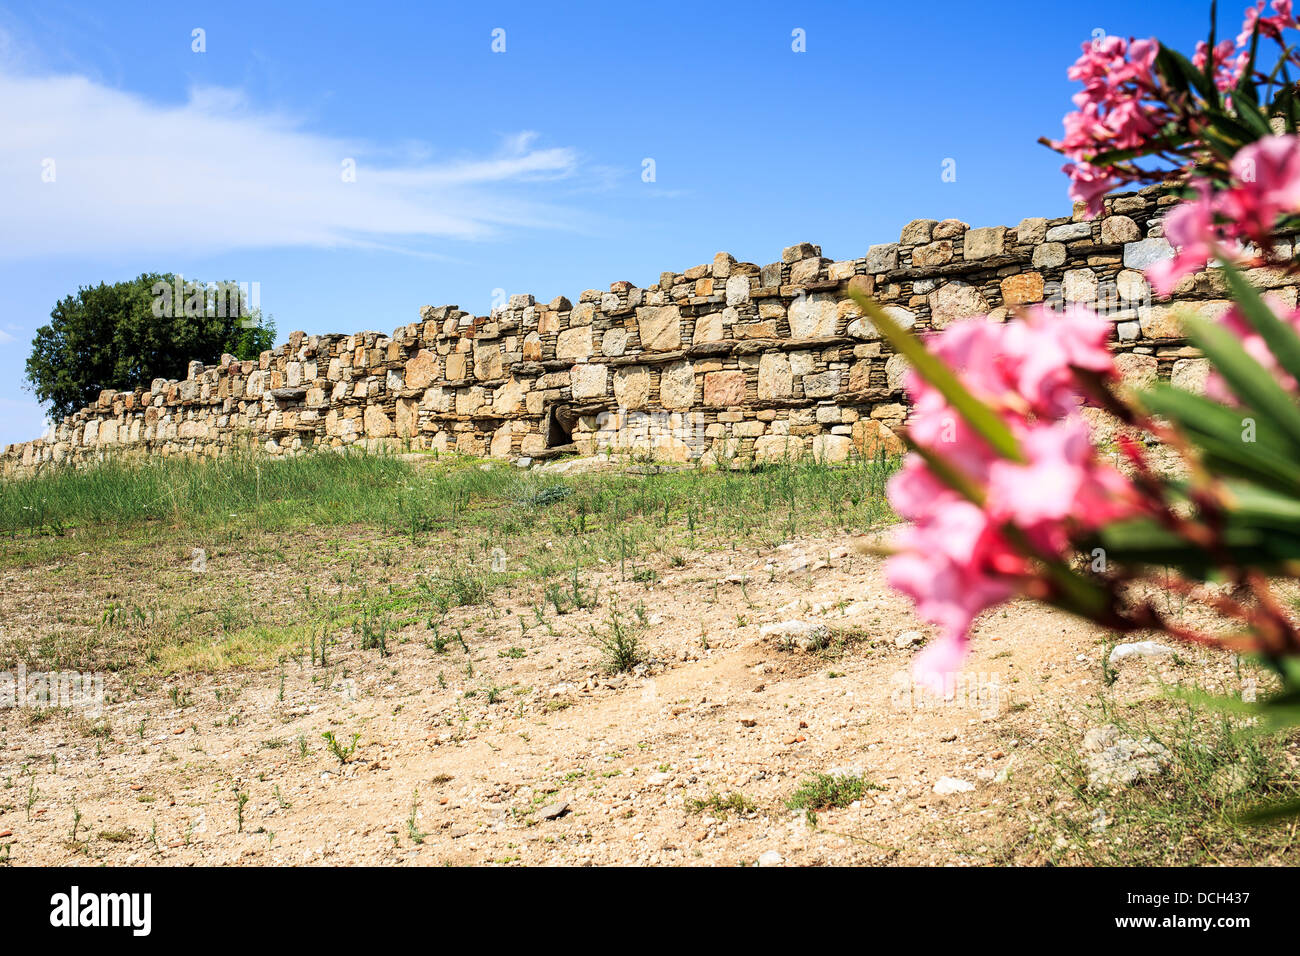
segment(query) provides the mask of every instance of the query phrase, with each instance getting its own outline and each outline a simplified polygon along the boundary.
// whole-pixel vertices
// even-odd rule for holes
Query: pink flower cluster
[[[888,582],[914,599],[919,617],[938,626],[940,634],[914,661],[914,678],[939,693],[947,693],[966,653],[969,627],[978,613],[1009,598],[1035,570],[1034,555],[1058,557],[1069,550],[1071,532],[1091,528],[1134,511],[1136,496],[1124,477],[1096,459],[1087,424],[1077,411],[1082,396],[1075,370],[1115,377],[1113,358],[1105,343],[1111,325],[1085,309],[1074,306],[1059,314],[1041,306],[1006,324],[978,318],[956,323],[927,341],[927,348],[954,370],[968,391],[994,409],[1014,434],[1024,461],[1013,461],[999,455],[947,402],[942,394],[913,372],[906,383],[914,404],[908,430],[913,443],[937,456],[979,491],[973,495],[961,495],[935,474],[920,455],[911,453],[889,485],[888,498],[897,512],[912,523],[901,530],[886,568]]]
[[[1216,253],[1235,256],[1242,242],[1251,242],[1266,250],[1272,248],[1272,234],[1279,216],[1300,213],[1300,136],[1278,135],[1263,138],[1240,149],[1229,164],[1233,180],[1229,188],[1216,191],[1202,183],[1198,198],[1180,203],[1164,219],[1165,236],[1176,249],[1175,257],[1148,267],[1147,277],[1160,295],[1169,295],[1179,280],[1204,268]]]
[[[1232,39],[1224,39],[1214,46],[1214,73],[1215,85],[1220,92],[1225,92],[1236,86],[1247,65],[1249,57],[1249,49],[1238,52],[1238,48]],[[1199,41],[1191,63],[1203,71],[1207,64],[1209,49],[1207,41]]]
[[[1052,145],[1072,160],[1062,168],[1071,178],[1071,198],[1086,202],[1092,215],[1100,212],[1100,198],[1123,181],[1115,170],[1094,166],[1091,159],[1099,152],[1137,148],[1145,144],[1168,118],[1164,109],[1148,100],[1156,90],[1152,70],[1159,48],[1155,39],[1125,41],[1119,37],[1108,36],[1082,45],[1083,54],[1068,71],[1069,79],[1081,81],[1084,88],[1072,97],[1077,109],[1064,118],[1065,136]]]
[[[1261,37],[1281,41],[1282,30],[1298,26],[1293,11],[1293,0],[1273,0],[1271,5],[1274,15],[1265,17],[1263,13],[1265,6],[1264,0],[1259,0],[1253,7],[1248,6],[1245,12],[1242,28],[1237,38],[1237,46],[1247,53],[1257,24]]]

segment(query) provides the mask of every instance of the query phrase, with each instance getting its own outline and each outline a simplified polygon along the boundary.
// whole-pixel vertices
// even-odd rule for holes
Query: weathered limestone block
[[[487,381],[498,379],[503,375],[503,367],[501,351],[499,346],[495,341],[481,342],[476,340],[473,347],[475,377],[480,380]]]
[[[639,409],[646,407],[649,403],[650,381],[650,374],[648,369],[642,366],[631,366],[616,369],[613,376],[613,385],[615,400],[620,408]]]
[[[663,367],[660,380],[660,404],[666,409],[685,409],[693,406],[695,397],[695,376],[693,363],[678,360]]]
[[[841,462],[847,459],[852,449],[852,440],[850,436],[831,434],[819,434],[813,436],[812,445],[812,454],[815,460],[827,463]]]
[[[912,267],[917,268],[924,268],[942,265],[952,261],[954,254],[952,240],[941,240],[932,242],[915,248],[912,252]]]
[[[795,297],[788,310],[791,338],[804,338],[830,336],[835,334],[838,311],[838,301],[834,295],[827,293],[813,293]]]
[[[910,364],[902,354],[894,354],[886,362],[885,368],[888,390],[895,392],[903,389],[907,372],[910,368]]]
[[[1210,369],[1209,360],[1201,358],[1194,359],[1182,359],[1175,361],[1171,370],[1170,384],[1175,387],[1198,394],[1204,394]]]
[[[769,461],[796,460],[802,456],[805,450],[802,439],[788,435],[766,435],[755,440],[754,449],[754,458],[759,461]]]
[[[1062,296],[1066,302],[1096,302],[1098,295],[1098,276],[1091,268],[1065,270],[1062,281]]]
[[[770,352],[762,355],[759,362],[757,379],[758,397],[762,399],[778,399],[791,397],[793,393],[793,377],[789,357],[783,353]]]
[[[395,432],[398,437],[407,438],[415,436],[418,431],[418,402],[414,399],[398,399],[395,411]]]
[[[849,322],[845,333],[852,337],[866,341],[878,340],[881,336],[880,332],[869,317],[862,317]],[[916,314],[912,310],[896,305],[887,305],[882,307],[882,311],[902,327],[908,329],[912,328],[917,320]]]
[[[1058,267],[1064,264],[1067,258],[1067,248],[1063,243],[1051,242],[1046,242],[1035,247],[1033,252],[1031,261],[1033,266],[1040,269]]]
[[[734,275],[727,279],[725,287],[725,301],[728,306],[734,306],[746,303],[750,300],[750,281],[748,276],[742,275]]]
[[[993,226],[968,230],[965,235],[963,256],[967,261],[999,255],[1003,252],[1005,244],[1006,228],[1002,226]]]
[[[1150,298],[1151,290],[1142,272],[1135,270],[1124,269],[1116,276],[1116,288],[1121,299],[1131,302],[1136,301],[1145,301]]]
[[[1115,363],[1123,381],[1132,387],[1140,389],[1149,387],[1156,381],[1158,365],[1156,358],[1151,355],[1135,353],[1125,353],[1116,356]]]
[[[448,354],[445,359],[446,379],[453,382],[466,379],[468,370],[466,352],[455,351]]]
[[[379,438],[391,436],[394,431],[394,426],[392,421],[379,406],[369,405],[364,410],[364,426],[366,438]]]
[[[1231,307],[1231,302],[1227,300],[1209,300],[1200,302],[1170,303],[1162,303],[1138,308],[1138,317],[1142,335],[1152,339],[1164,339],[1183,338],[1184,332],[1178,313],[1190,312],[1208,319],[1217,319]]]
[[[641,345],[645,351],[674,351],[681,347],[681,319],[680,308],[674,304],[670,306],[645,306],[637,309],[637,319]]]
[[[955,280],[945,283],[927,297],[931,312],[931,325],[938,330],[946,327],[950,322],[975,315],[986,314],[989,308],[986,300],[979,289],[962,280]]]
[[[866,257],[866,269],[872,273],[879,273],[891,271],[898,268],[898,243],[893,243],[872,245],[868,250]]]
[[[567,329],[559,333],[556,342],[556,358],[560,360],[575,361],[584,361],[592,355],[592,330],[590,325]]]
[[[802,376],[803,395],[808,398],[826,398],[835,395],[840,389],[841,372],[837,370],[830,370],[816,374]]]
[[[1042,243],[1046,237],[1047,219],[1040,217],[1030,217],[1021,220],[1016,229],[1018,243]]]
[[[1159,262],[1173,257],[1173,248],[1165,238],[1150,238],[1129,243],[1124,246],[1123,257],[1124,268],[1143,270]]]
[[[715,312],[701,315],[697,318],[692,338],[693,343],[697,344],[701,343],[721,341],[724,337],[723,313]]]
[[[904,244],[916,244],[925,243],[931,240],[934,227],[938,224],[936,220],[930,219],[916,219],[911,221],[901,230],[899,243]]]
[[[1141,230],[1134,220],[1124,215],[1112,215],[1103,219],[1101,223],[1100,236],[1101,242],[1107,244],[1117,244],[1138,241],[1141,237]]]
[[[617,357],[625,355],[629,336],[628,331],[622,327],[615,327],[607,330],[602,340],[601,353],[608,357]]]
[[[607,394],[608,366],[601,364],[581,364],[574,366],[571,375],[571,383],[572,393],[574,400],[602,397]]]

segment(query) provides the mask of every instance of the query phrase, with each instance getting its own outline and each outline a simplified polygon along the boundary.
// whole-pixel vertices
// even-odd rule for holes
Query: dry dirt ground
[[[914,649],[895,646],[898,636],[918,627],[907,602],[883,585],[881,561],[838,538],[801,538],[774,548],[685,553],[629,580],[612,564],[586,580],[598,593],[597,606],[556,614],[537,585],[451,611],[436,632],[421,620],[387,637],[388,656],[341,642],[328,648],[324,665],[300,649],[277,666],[151,676],[110,673],[103,715],[0,710],[0,860],[14,864],[670,864],[981,864],[1044,862],[1047,850],[1034,831],[1049,814],[1069,809],[1070,791],[1053,778],[1046,755],[1052,741],[1077,741],[1098,719],[1090,709],[1103,689],[1105,635],[1062,613],[1021,602],[990,613],[978,625],[966,681],[946,703],[911,692],[905,676]],[[1191,650],[1170,658],[1124,661],[1107,693],[1130,703],[1160,694],[1160,684],[1190,677],[1231,687],[1238,678],[1226,660]],[[50,591],[49,567],[6,570],[0,610],[11,634],[78,601],[79,573],[75,556],[65,563],[66,593]],[[820,773],[854,773],[877,785],[850,805],[809,815],[786,804],[805,779]],[[639,636],[651,660],[633,673],[613,675],[602,669],[594,635],[607,634],[614,619]],[[205,573],[189,573],[179,549],[158,559],[181,586],[232,587],[251,570],[217,551]],[[792,620],[826,624],[831,646],[818,651],[790,647],[761,627]],[[137,567],[120,578],[147,592],[159,570]],[[943,777],[966,782],[968,791],[935,792]]]

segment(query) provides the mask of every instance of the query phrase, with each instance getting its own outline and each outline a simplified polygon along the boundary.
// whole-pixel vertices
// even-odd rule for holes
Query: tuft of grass
[[[729,793],[724,796],[712,791],[706,798],[689,798],[685,804],[687,811],[694,814],[709,813],[720,818],[725,818],[732,813],[742,815],[755,812],[758,807],[747,797],[738,791]]]
[[[872,791],[881,791],[883,787],[859,775],[818,773],[803,782],[786,803],[789,808],[805,810],[813,820],[817,812],[835,808],[843,808],[862,798]]]
[[[1055,785],[1068,795],[1051,806],[1045,819],[1029,828],[1024,842],[1045,863],[1070,865],[1181,866],[1284,862],[1295,838],[1294,820],[1251,822],[1251,813],[1258,808],[1300,797],[1300,783],[1289,755],[1300,740],[1300,732],[1271,733],[1238,717],[1209,710],[1186,701],[1156,701],[1122,713],[1108,700],[1100,697],[1097,723],[1115,725],[1121,737],[1153,741],[1167,750],[1169,765],[1128,785],[1090,786],[1078,729],[1064,724],[1038,750]]]
[[[603,631],[597,631],[594,627],[591,632],[596,646],[601,651],[603,667],[611,673],[629,672],[645,661],[646,657],[640,637],[641,624],[626,620],[615,603],[611,608]]]

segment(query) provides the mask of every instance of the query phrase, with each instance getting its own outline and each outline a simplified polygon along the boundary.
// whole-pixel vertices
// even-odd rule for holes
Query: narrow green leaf
[[[1178,88],[1185,90],[1190,86],[1195,88],[1207,103],[1218,106],[1219,101],[1218,91],[1213,82],[1208,80],[1204,72],[1198,69],[1182,54],[1162,44],[1156,58],[1156,67],[1166,79]]]
[[[1207,465],[1217,471],[1247,479],[1288,494],[1300,494],[1300,470],[1296,466],[1288,443],[1273,424],[1253,409],[1232,409],[1204,397],[1162,383],[1140,393],[1139,399],[1149,412],[1167,418],[1192,439],[1205,455]],[[1253,441],[1246,441],[1245,418],[1255,418]]]
[[[1261,336],[1280,365],[1300,383],[1300,337],[1294,329],[1279,319],[1272,311],[1255,288],[1236,267],[1220,255],[1223,272],[1233,297],[1245,319]]]
[[[1273,375],[1247,354],[1235,336],[1222,326],[1193,314],[1186,314],[1182,317],[1189,337],[1205,354],[1233,392],[1246,404],[1257,410],[1263,419],[1275,424],[1291,446],[1291,454],[1300,456],[1300,410],[1292,397],[1278,384]]]

